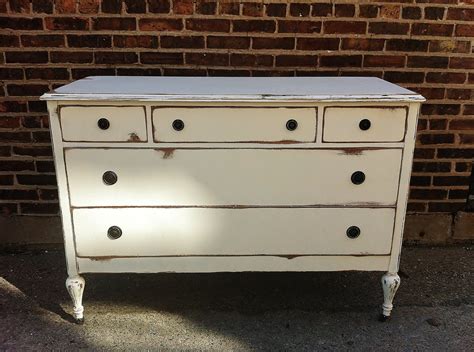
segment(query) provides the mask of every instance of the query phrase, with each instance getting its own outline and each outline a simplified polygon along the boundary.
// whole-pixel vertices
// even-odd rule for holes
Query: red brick
[[[225,36],[207,36],[207,47],[210,48],[233,49],[248,49],[250,46],[250,37],[237,37],[231,36],[233,37]]]
[[[158,37],[154,36],[142,35],[129,35],[125,36],[119,35],[114,35],[113,40],[113,46],[121,48],[158,48]]]
[[[460,84],[465,82],[467,77],[466,73],[458,72],[428,72],[426,76],[426,82],[431,83],[452,83],[456,84],[456,83]]]
[[[447,119],[430,119],[429,122],[429,129],[432,130],[446,130],[447,128]]]
[[[474,129],[474,119],[457,119],[451,121],[449,126],[450,130],[466,130],[473,131]]]
[[[367,22],[351,21],[328,21],[323,24],[324,32],[328,34],[363,34],[366,32]]]
[[[372,51],[382,51],[384,46],[385,40],[383,39],[376,39],[354,38],[343,38],[342,41],[342,46],[341,46],[343,50],[351,50]]]
[[[455,171],[458,172],[471,172],[472,168],[472,163],[462,162],[456,162]]]
[[[339,42],[340,42],[339,38],[298,38],[297,45],[297,50],[337,50],[339,47]]]
[[[86,14],[94,14],[98,13],[99,8],[100,0],[79,0],[78,9],[79,9],[79,13]]]
[[[107,13],[113,14],[117,14],[121,13],[122,5],[122,0],[101,0],[101,8],[102,12]]]
[[[207,76],[207,70],[203,69],[191,68],[164,68],[163,73],[164,71],[163,75],[168,76]]]
[[[155,52],[140,52],[140,60],[142,64],[184,64],[184,58],[182,53]]]
[[[335,16],[338,17],[354,17],[355,13],[355,5],[351,4],[336,4],[334,5],[335,9]]]
[[[196,13],[200,14],[209,15],[214,15],[216,12],[217,6],[217,2],[215,1],[201,1],[203,2],[198,1],[197,3],[196,1]]]
[[[469,144],[474,145],[474,134],[460,134],[459,136],[461,145],[462,144]]]
[[[404,39],[387,39],[386,50],[389,51],[400,51],[417,52],[415,51],[426,52],[428,49],[429,41],[424,40]]]
[[[25,189],[0,189],[0,199],[7,200],[36,200],[38,199],[38,195],[36,191],[37,190]]]
[[[269,4],[265,4],[266,14],[267,16],[274,17],[285,17],[286,13],[287,5],[282,3],[271,3]]]
[[[473,97],[471,97],[472,93],[472,89],[459,89],[449,88],[446,90],[447,94],[447,98],[453,100],[469,100]]]
[[[208,69],[208,75],[211,76],[234,77],[233,76],[241,77],[239,76],[251,76],[251,72],[250,70],[246,70],[226,69]]]
[[[431,184],[431,177],[429,176],[420,176],[416,175],[418,176],[411,176],[410,182],[410,186],[430,186]]]
[[[263,10],[264,6],[263,3],[243,3],[242,6],[242,14],[245,16],[258,17],[262,17],[263,15]]]
[[[32,160],[3,160],[0,164],[0,171],[34,171],[34,164]]]
[[[474,21],[474,8],[468,8],[452,7],[448,9],[447,18],[449,20],[469,21],[470,22]]]
[[[20,68],[0,68],[0,79],[3,80],[14,80],[23,79],[23,70]],[[3,111],[1,105],[0,107],[0,111]],[[3,108],[5,108],[4,105]]]
[[[38,193],[41,200],[57,200],[58,198],[58,193],[57,189],[38,189]]]
[[[163,48],[192,48],[197,49],[206,47],[205,46],[204,36],[160,36],[160,46]]]
[[[219,14],[228,15],[239,15],[240,11],[240,2],[225,2],[219,1]]]
[[[47,106],[45,101],[34,100],[30,100],[29,102],[28,100],[28,111],[31,112],[36,112],[47,113]]]
[[[135,18],[130,18],[108,17],[97,18],[93,19],[93,26],[95,30],[136,30],[136,22]]]
[[[111,40],[112,40],[110,35],[67,35],[68,46],[74,48],[82,48],[86,47],[91,48],[111,48]]]
[[[405,56],[400,56],[380,55],[364,55],[364,67],[404,67],[405,61]]]
[[[411,189],[410,192],[410,199],[419,200],[443,200],[447,198],[447,195],[448,191],[447,190],[439,189]]]
[[[469,193],[467,189],[462,190],[460,189],[450,189],[449,192],[448,199],[461,199],[466,200],[468,196]]]
[[[434,20],[442,20],[444,16],[445,9],[442,7],[425,7],[424,11],[425,15],[424,14],[425,19]]]
[[[56,185],[56,177],[55,175],[51,175],[25,174],[18,174],[16,177],[19,184],[24,185]]]
[[[21,120],[21,123],[23,127],[28,128],[41,128],[41,117],[37,116],[23,116]]]
[[[75,13],[76,9],[76,1],[74,0],[55,0],[55,8],[56,12],[61,14],[66,13],[70,14],[71,13]]]
[[[211,53],[186,53],[186,63],[194,65],[217,66],[229,66],[229,54]]]
[[[20,119],[17,117],[1,116],[0,119],[0,128],[16,128],[20,126]]]
[[[303,66],[312,67],[316,67],[317,63],[317,56],[311,55],[277,55],[275,63],[277,67],[299,67]]]
[[[138,55],[133,52],[98,52],[94,52],[95,62],[98,64],[132,64],[138,62]]]
[[[474,37],[474,26],[470,24],[469,25],[463,24],[458,24],[457,23],[455,32],[457,36],[466,37]]]
[[[154,13],[169,13],[170,11],[170,0],[147,0],[148,4],[148,8],[149,12]]]
[[[454,212],[452,213],[462,210],[465,206],[465,202],[459,203],[454,203],[456,202],[451,203],[445,202],[433,202],[428,204],[428,211],[431,212]]]
[[[39,13],[52,14],[53,12],[53,0],[32,0],[32,8],[34,13]]]
[[[146,1],[144,0],[124,0],[125,4],[125,9],[127,13],[132,14],[141,14],[146,13]]]
[[[45,19],[45,24],[47,29],[52,30],[89,30],[89,21],[87,18],[71,17],[49,17]]]
[[[321,22],[311,21],[302,21],[282,20],[278,20],[278,32],[283,33],[319,33],[321,30]]]
[[[39,30],[43,29],[42,18],[32,18],[10,17],[0,17],[0,28],[5,29],[31,30]]]
[[[15,35],[0,35],[0,47],[18,47],[19,45],[19,37]]]
[[[230,65],[235,66],[273,66],[273,57],[269,55],[262,55],[240,54],[231,54],[230,59]]]
[[[451,57],[450,59],[449,66],[450,68],[463,69],[474,69],[474,57],[470,56],[471,57]]]
[[[64,36],[60,35],[21,35],[21,42],[24,47],[65,47],[65,41]]]
[[[402,12],[402,18],[405,19],[420,19],[421,17],[421,8],[417,7],[403,7]]]
[[[274,21],[270,20],[234,20],[233,23],[233,31],[236,32],[275,32],[276,26]]]
[[[45,51],[17,51],[13,52],[5,52],[6,63],[44,63],[48,62],[48,53]]]
[[[21,214],[27,215],[28,214],[51,214],[53,215],[58,213],[59,211],[59,205],[56,203],[20,203],[20,210]]]
[[[0,112],[25,112],[27,111],[26,106],[26,102],[20,101],[0,101]]]
[[[460,111],[460,105],[458,104],[423,104],[421,109],[421,113],[424,115],[458,115]]]
[[[426,68],[447,68],[449,59],[448,57],[430,56],[409,56],[408,59],[407,63],[407,67]]]
[[[77,52],[55,51],[50,53],[52,63],[91,63],[93,59],[93,56],[91,52]]]
[[[320,59],[320,66],[325,67],[361,67],[362,63],[362,55],[335,55],[331,56],[322,56]]]
[[[369,33],[378,34],[407,34],[409,29],[409,25],[408,23],[382,22],[372,22],[370,23],[369,24]]]
[[[452,186],[450,185],[459,186],[464,186],[469,184],[469,177],[467,176],[436,176],[434,177],[433,178],[433,185],[438,186]]]
[[[162,18],[164,19],[156,18],[156,19],[145,18],[139,20],[139,26],[140,30],[149,31],[170,31],[179,30],[183,29],[183,23],[181,19],[170,19]]]
[[[453,29],[453,24],[447,24],[425,23],[413,23],[412,28],[412,34],[415,35],[438,36],[451,36]]]
[[[13,185],[13,175],[0,175],[0,185]]]
[[[430,41],[429,50],[431,52],[444,52],[465,53],[470,53],[471,49],[471,45],[469,41],[463,41],[443,40],[434,40]]]
[[[117,75],[132,76],[161,76],[162,72],[161,68],[140,68],[136,67],[130,68],[122,68],[118,67],[116,71],[117,71]]]
[[[464,105],[463,115],[474,115],[474,104],[470,104],[468,105]]]
[[[260,37],[256,37],[252,39],[252,48],[255,49],[293,49],[295,46],[295,38],[270,38]]]
[[[433,162],[429,161],[421,162],[415,161],[413,164],[413,172],[422,173],[447,173],[451,172],[451,163],[449,162]]]
[[[426,205],[425,203],[413,202],[408,202],[407,207],[407,211],[411,213],[414,212],[425,212],[426,210]]]
[[[424,73],[422,72],[409,72],[391,71],[393,72],[387,71],[384,75],[384,79],[385,79],[393,83],[422,83],[424,79]]]
[[[423,145],[431,145],[446,144],[450,144],[454,143],[454,135],[452,134],[437,134],[431,133],[433,134],[423,134],[418,136],[418,138],[419,142]]]
[[[422,148],[416,147],[414,153],[414,158],[417,159],[433,159],[435,154],[435,149],[427,148]]]
[[[34,68],[29,68],[25,69],[26,77],[28,79],[34,79],[53,80],[51,81],[58,80],[69,80],[70,76],[68,70],[65,68],[56,68],[49,67],[40,69]]]
[[[195,31],[218,32],[229,32],[230,28],[230,21],[222,19],[186,19],[186,29]]]
[[[289,12],[291,16],[296,17],[305,17],[309,16],[311,7],[309,4],[299,3],[291,3]]]
[[[333,5],[330,3],[316,3],[312,5],[312,16],[325,17],[332,16],[332,11]]]
[[[473,159],[474,157],[474,148],[463,148],[457,147],[459,148],[440,148],[437,153],[437,157],[441,159],[447,158],[448,159],[458,158],[461,159]]]
[[[28,14],[30,11],[30,0],[14,0],[9,2],[11,12],[18,13]]]
[[[188,15],[193,13],[193,9],[194,1],[192,0],[173,0],[173,12],[176,14]]]
[[[55,168],[54,163],[52,160],[35,160],[36,168],[37,171],[40,172],[48,173],[49,172],[55,172]]]

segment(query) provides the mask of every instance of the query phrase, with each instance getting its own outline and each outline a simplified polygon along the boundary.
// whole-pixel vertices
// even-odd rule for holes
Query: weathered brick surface
[[[357,1],[353,0],[319,1],[210,1],[174,0],[0,0],[0,79],[2,83],[0,91],[0,209],[9,214],[48,215],[58,212],[57,195],[45,103],[38,101],[38,96],[55,87],[89,75],[194,75],[247,76],[335,76],[366,75],[380,77],[419,92],[429,99],[421,108],[409,203],[409,212],[455,212],[464,209],[474,152],[474,105],[471,100],[474,81],[474,64],[472,42],[474,35],[474,2],[464,0],[387,0]]]

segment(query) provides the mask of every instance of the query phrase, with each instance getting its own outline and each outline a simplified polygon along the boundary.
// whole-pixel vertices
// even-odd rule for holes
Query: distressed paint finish
[[[393,308],[393,301],[396,293],[400,285],[400,278],[398,274],[394,273],[386,273],[381,279],[384,297],[384,302],[382,306],[382,313],[384,317],[389,317]]]
[[[369,78],[195,78],[173,77],[89,77],[43,96],[48,102],[62,216],[68,274],[67,286],[74,303],[74,317],[81,319],[84,282],[77,274],[88,272],[189,272],[374,270],[389,272],[382,279],[384,294],[383,316],[388,316],[400,281],[397,275],[419,107],[422,96],[379,79]],[[288,112],[297,113],[298,128],[293,135],[284,125],[289,117]],[[116,185],[105,185],[101,177],[105,171],[114,171],[118,177]],[[105,114],[115,129],[99,130],[96,120]],[[364,183],[355,186],[350,180],[353,171],[363,171],[366,176]],[[179,116],[185,123],[184,133],[172,130],[170,124]],[[360,237],[348,238],[346,228],[357,225],[361,230]],[[106,233],[111,226],[121,226],[121,236],[115,239]],[[357,126],[362,118],[371,119],[371,129],[363,131]],[[65,125],[61,109],[73,109]]]
[[[83,316],[84,308],[82,304],[83,294],[85,286],[85,280],[80,276],[75,276],[73,277],[68,277],[66,281],[66,287],[72,300],[73,304],[73,316],[78,322],[82,322],[84,318]]]

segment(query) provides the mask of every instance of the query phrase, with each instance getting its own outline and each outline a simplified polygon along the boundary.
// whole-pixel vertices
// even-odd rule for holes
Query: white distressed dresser
[[[387,272],[381,277],[384,296],[382,319],[388,317],[401,278],[397,275],[419,107],[424,98],[420,95],[377,78],[339,78],[121,77],[88,77],[65,86],[43,96],[48,105],[61,208],[68,273],[66,285],[74,303],[74,316],[79,323],[83,321],[82,295],[86,284],[80,273],[147,272],[316,271],[366,270]]]

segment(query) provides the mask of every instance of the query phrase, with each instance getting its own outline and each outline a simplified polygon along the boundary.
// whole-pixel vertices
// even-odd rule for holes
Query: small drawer
[[[60,116],[63,141],[98,142],[146,142],[147,138],[145,112],[145,108],[141,106],[64,106],[60,108]]]
[[[176,256],[194,256],[211,255],[218,256],[241,255],[277,255],[293,257],[299,255],[388,255],[391,249],[395,209],[387,208],[372,209],[368,208],[258,208],[236,209],[195,208],[88,208],[73,210],[75,240],[77,255],[81,257]]]
[[[263,108],[229,107],[222,108],[210,107],[203,107],[179,108],[167,107],[165,108],[154,108],[153,115],[154,141],[159,142],[214,142],[218,143],[233,142],[288,143],[314,142],[316,134],[316,108]]]
[[[406,121],[407,109],[403,107],[327,107],[324,112],[323,142],[399,142],[404,140]]]

